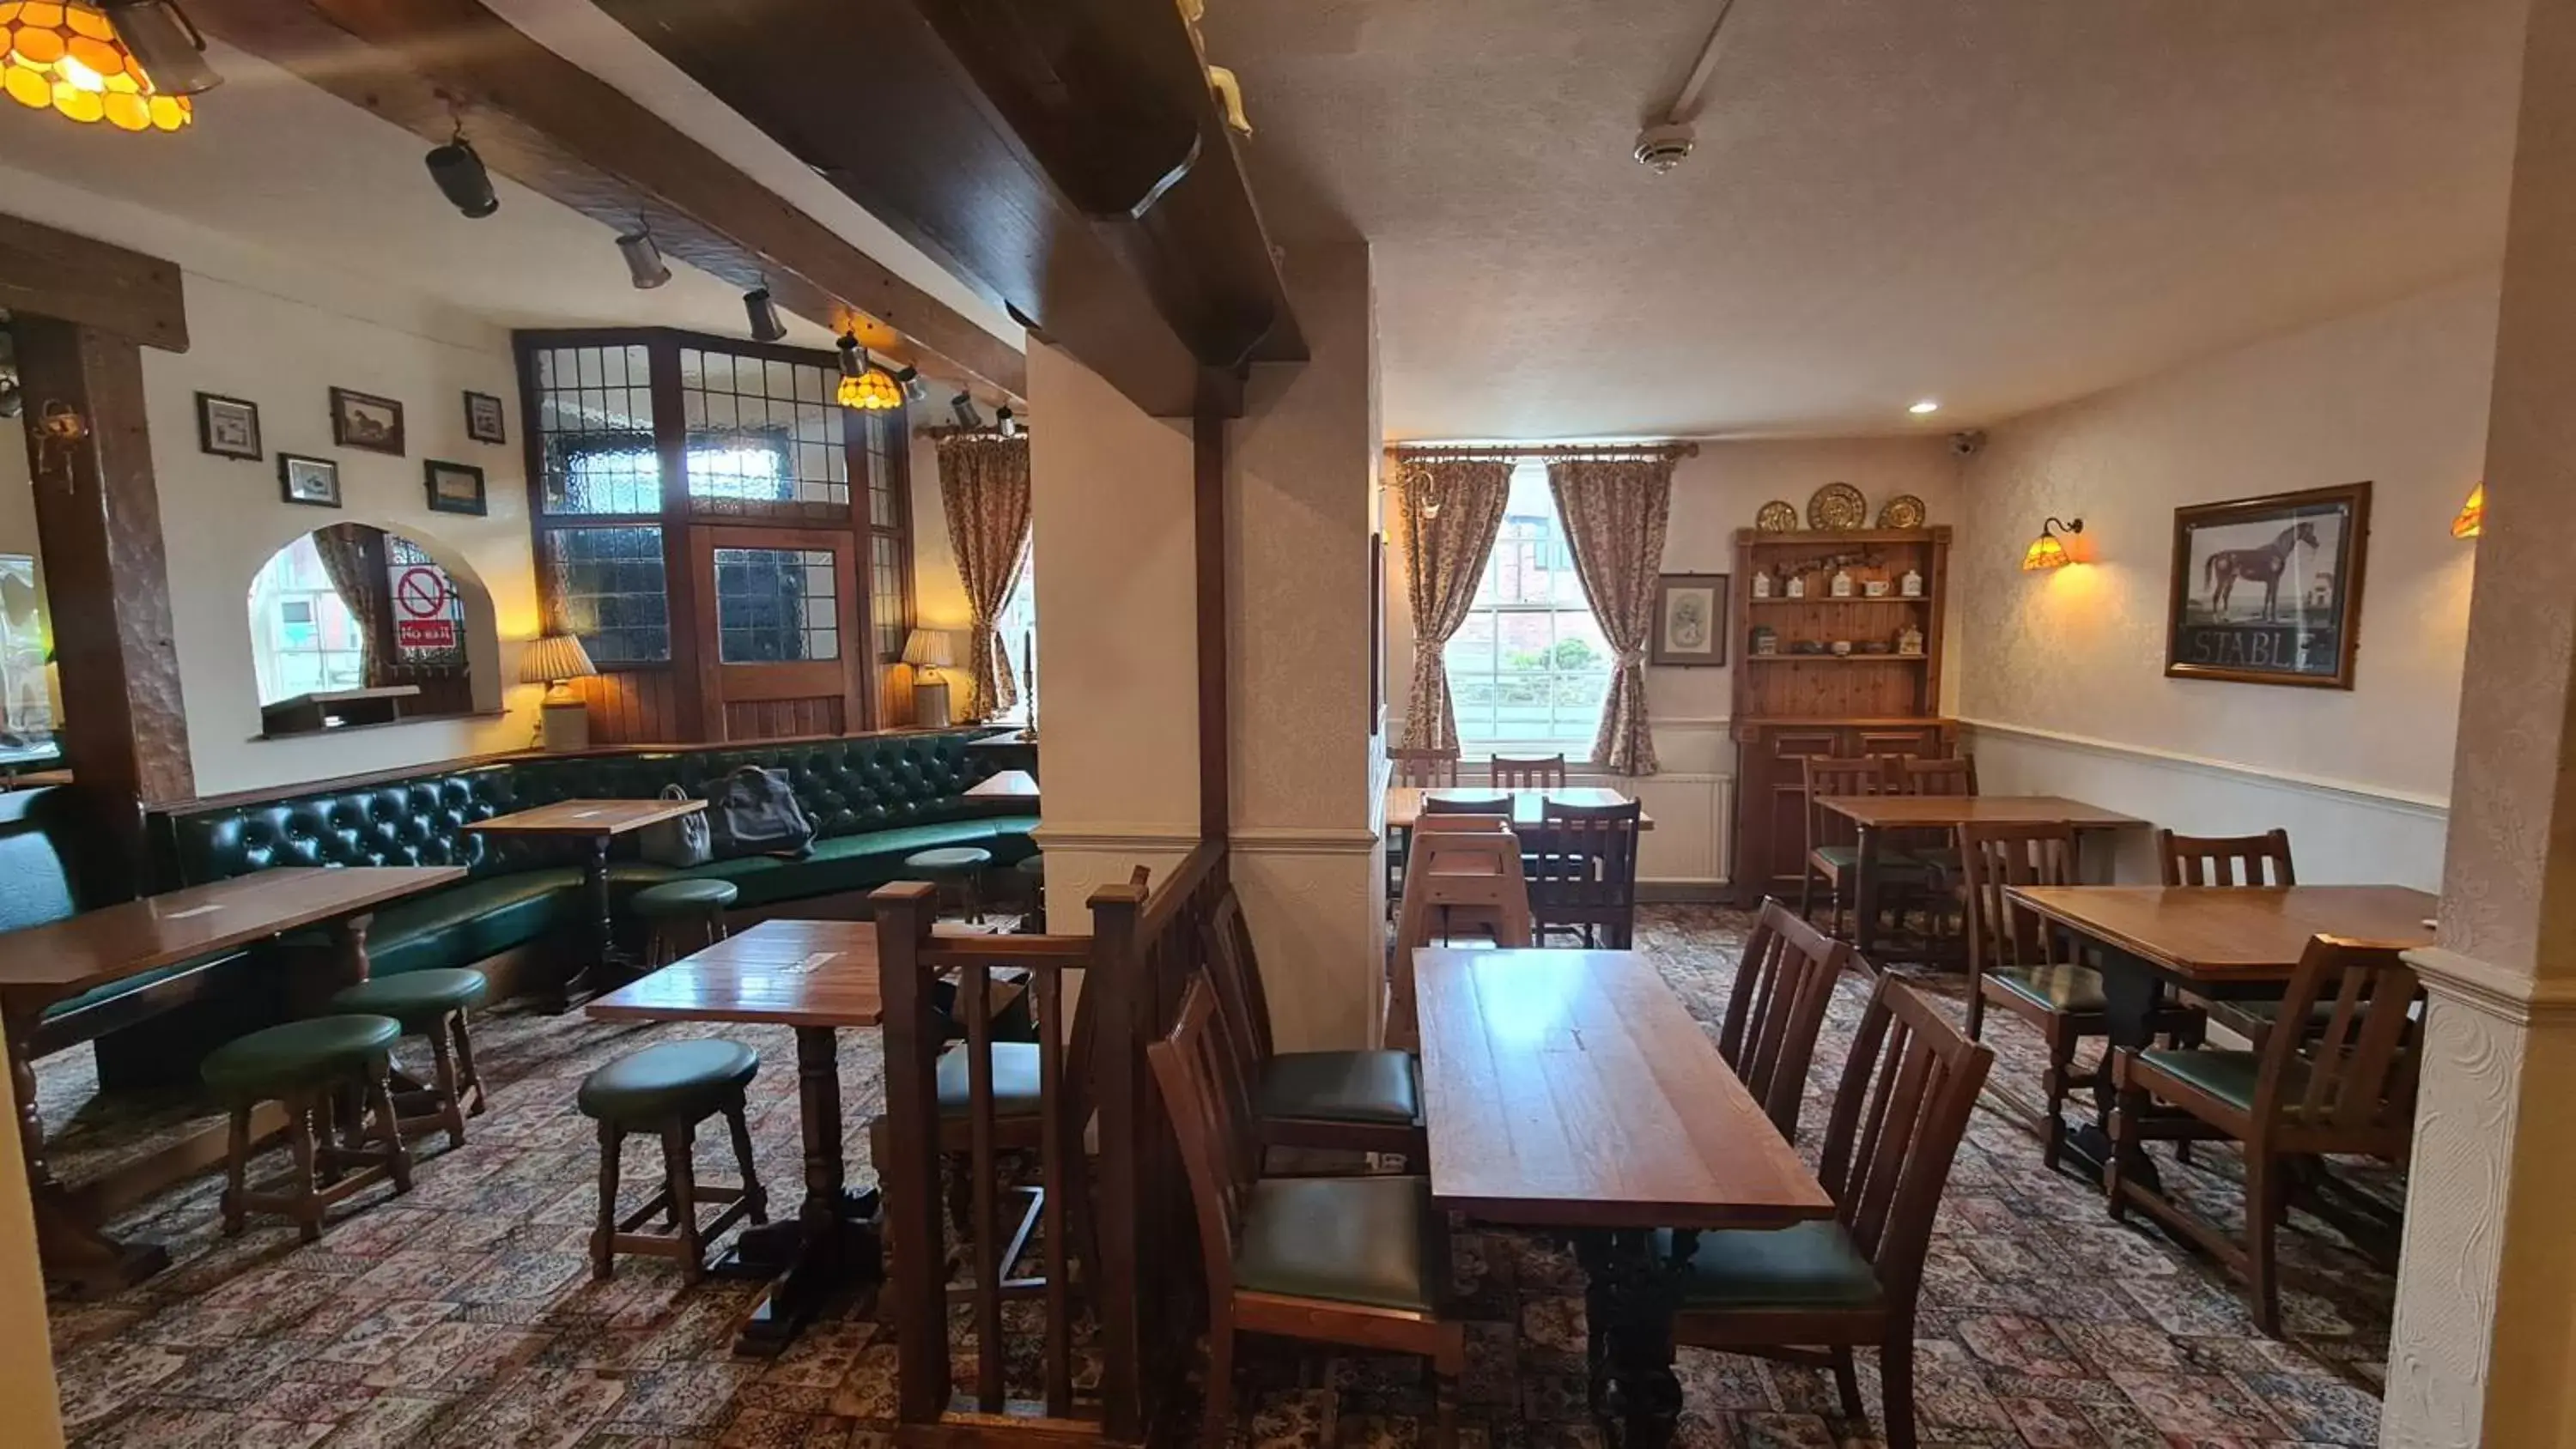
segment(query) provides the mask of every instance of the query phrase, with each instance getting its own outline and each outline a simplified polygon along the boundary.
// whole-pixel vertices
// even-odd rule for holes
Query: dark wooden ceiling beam
[[[139,345],[183,353],[190,346],[181,269],[169,262],[88,237],[0,214],[0,311],[27,312],[91,327]]]
[[[607,225],[625,227],[644,214],[664,252],[745,289],[766,284],[781,309],[833,328],[861,319],[860,336],[874,349],[1013,401],[1026,396],[1025,359],[1018,351],[902,278],[622,93],[523,34],[474,0],[192,0],[191,13],[208,31],[432,142],[446,141],[460,116],[477,151],[492,170]]]

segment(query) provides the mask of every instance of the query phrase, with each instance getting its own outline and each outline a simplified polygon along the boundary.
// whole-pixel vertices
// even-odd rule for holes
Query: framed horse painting
[[[2352,689],[2372,485],[2363,483],[2176,509],[2166,672],[2169,676],[2344,689]]]

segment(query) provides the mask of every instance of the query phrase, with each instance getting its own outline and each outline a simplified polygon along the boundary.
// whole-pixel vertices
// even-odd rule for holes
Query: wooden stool
[[[765,1193],[757,1179],[744,1109],[745,1089],[758,1070],[757,1052],[721,1038],[658,1043],[597,1069],[585,1078],[576,1096],[579,1111],[599,1121],[601,1156],[599,1213],[592,1240],[593,1277],[604,1280],[612,1276],[614,1253],[622,1251],[678,1259],[685,1280],[694,1285],[704,1274],[704,1244],[747,1214],[754,1224],[767,1222]],[[653,1133],[662,1141],[665,1183],[641,1208],[621,1221],[615,1216],[622,1142],[627,1133]],[[742,1177],[740,1187],[697,1184],[692,1156],[696,1125],[719,1112],[726,1117]],[[728,1205],[704,1228],[697,1223],[697,1207],[702,1200]],[[647,1218],[666,1211],[671,1225],[667,1232],[638,1231]]]
[[[321,1219],[328,1207],[390,1176],[399,1194],[411,1190],[411,1159],[402,1142],[387,1081],[391,1049],[402,1033],[401,1023],[385,1015],[360,1014],[323,1017],[271,1027],[227,1043],[204,1058],[203,1081],[230,1112],[226,1187],[220,1202],[225,1236],[241,1234],[248,1211],[279,1212],[296,1220],[305,1243],[319,1240]],[[270,1099],[286,1106],[295,1169],[292,1175],[254,1190],[247,1182],[252,1110]],[[382,1145],[373,1149],[363,1146],[368,1127]],[[331,1140],[334,1117],[341,1118],[340,1141]]]
[[[992,861],[991,851],[973,847],[953,847],[920,851],[906,858],[903,866],[917,878],[939,884],[954,884],[959,890],[968,919],[978,922],[982,920],[979,894],[980,876]]]
[[[648,933],[645,968],[659,967],[727,937],[724,915],[738,897],[738,887],[726,880],[675,880],[642,889],[631,899],[630,908],[646,922]]]
[[[489,984],[481,972],[464,968],[425,969],[373,979],[335,993],[330,1004],[341,1012],[387,1016],[399,1022],[404,1035],[425,1037],[433,1058],[434,1081],[427,1085],[411,1083],[395,1093],[398,1129],[407,1140],[444,1128],[454,1148],[465,1143],[465,1093],[472,1092],[470,1115],[483,1115],[488,1102],[475,1067],[467,1027],[467,1011],[485,1000]]]

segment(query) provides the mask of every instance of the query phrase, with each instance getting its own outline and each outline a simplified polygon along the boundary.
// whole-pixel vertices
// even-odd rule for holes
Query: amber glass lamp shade
[[[2063,567],[2071,561],[2061,541],[2052,534],[2045,533],[2033,540],[2026,550],[2021,566],[2024,571],[2036,571]]]
[[[837,397],[842,406],[862,411],[887,411],[902,407],[902,389],[888,373],[872,366],[865,366],[857,374],[844,376],[840,382]]]
[[[186,96],[159,94],[102,10],[73,0],[0,0],[0,92],[30,109],[49,109],[78,123],[104,122],[124,131],[177,131],[193,123],[192,104]]]
[[[2472,539],[2481,536],[2483,515],[2483,481],[2473,487],[2451,528],[2452,537],[2459,539]]]

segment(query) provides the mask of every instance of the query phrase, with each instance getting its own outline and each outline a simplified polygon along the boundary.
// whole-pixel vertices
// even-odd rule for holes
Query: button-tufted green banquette
[[[612,884],[624,892],[674,878],[717,878],[736,883],[742,908],[868,889],[899,877],[905,856],[936,845],[980,845],[1005,864],[1033,853],[1034,816],[999,814],[963,792],[994,767],[965,747],[972,733],[891,735],[553,757],[539,756],[346,786],[181,807],[154,820],[173,885],[197,884],[280,866],[463,864],[471,875],[459,885],[378,911],[368,937],[371,966],[376,975],[469,964],[581,921],[580,870],[558,847],[490,838],[466,828],[471,823],[569,798],[650,798],[674,782],[701,798],[736,767],[748,764],[784,771],[819,835],[811,855],[794,861],[762,857],[722,860],[681,872],[628,859],[612,864]]]

